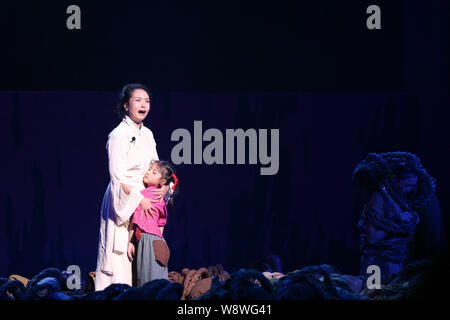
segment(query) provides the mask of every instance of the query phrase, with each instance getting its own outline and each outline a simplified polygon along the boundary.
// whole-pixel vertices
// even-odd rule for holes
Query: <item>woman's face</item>
[[[397,193],[401,194],[401,195],[405,196],[414,189],[417,183],[418,179],[419,178],[415,175],[412,174],[402,179],[397,178],[395,179],[394,180],[393,186]]]
[[[148,94],[145,90],[141,89],[135,89],[132,93],[128,103],[124,107],[128,114],[128,115],[135,123],[140,124],[146,117],[150,109],[150,99]]]

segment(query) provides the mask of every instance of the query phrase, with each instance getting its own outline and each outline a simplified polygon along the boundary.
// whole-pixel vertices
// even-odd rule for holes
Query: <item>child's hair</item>
[[[165,185],[169,185],[171,182],[175,183],[175,170],[171,163],[167,161],[161,160],[156,160],[151,163],[152,166],[155,163],[161,170],[162,179],[165,179],[166,181]],[[178,180],[177,182],[174,186],[174,190],[172,190],[172,194],[169,200],[166,204],[167,210],[171,211],[173,207],[173,200],[175,195],[178,194],[179,190],[179,185]]]

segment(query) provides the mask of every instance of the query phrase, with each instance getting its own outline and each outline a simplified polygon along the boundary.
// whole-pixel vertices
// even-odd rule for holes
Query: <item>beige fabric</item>
[[[21,282],[24,286],[28,286],[27,285],[29,281],[29,279],[19,275],[13,274],[8,277],[8,281],[15,280],[17,280]]]
[[[204,278],[199,280],[196,282],[187,296],[187,299],[191,300],[196,298],[206,292],[210,290],[212,283],[212,279],[213,278],[209,277],[208,278]]]

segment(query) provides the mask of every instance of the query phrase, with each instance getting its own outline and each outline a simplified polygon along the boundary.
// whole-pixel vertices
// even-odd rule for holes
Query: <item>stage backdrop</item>
[[[221,263],[229,272],[248,266],[269,252],[279,255],[285,272],[314,264],[332,264],[345,273],[356,274],[359,270],[359,241],[356,227],[362,207],[361,200],[352,183],[352,172],[356,164],[369,152],[405,151],[417,154],[431,175],[437,179],[437,187],[446,226],[448,226],[450,162],[448,134],[449,95],[444,93],[399,94],[391,93],[210,93],[154,92],[151,109],[145,124],[153,131],[160,159],[171,160],[171,150],[178,143],[170,140],[172,132],[179,128],[187,129],[194,138],[194,121],[202,121],[203,131],[214,127],[224,134],[226,129],[279,129],[279,172],[275,175],[260,175],[261,164],[249,164],[233,165],[184,164],[176,166],[181,188],[164,233],[172,253],[169,270],[181,271],[182,267],[195,268]],[[109,180],[105,146],[108,134],[120,121],[115,113],[117,92],[10,92],[0,92],[2,152],[1,163],[3,181],[0,197],[0,275],[6,276],[13,273],[31,277],[47,267],[65,268],[76,263],[86,272],[95,270],[96,264],[101,202]]]

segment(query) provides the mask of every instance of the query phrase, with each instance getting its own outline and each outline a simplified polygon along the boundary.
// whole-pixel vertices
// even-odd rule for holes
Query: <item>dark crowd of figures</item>
[[[414,299],[429,298],[433,296],[429,291],[437,293],[431,283],[438,281],[435,265],[424,259],[406,266],[402,272],[394,276],[379,289],[368,289],[366,284],[367,276],[353,276],[341,274],[336,268],[330,265],[309,266],[284,274],[277,272],[262,272],[251,269],[241,269],[230,275],[219,265],[194,270],[184,269],[179,273],[173,271],[169,273],[169,280],[159,279],[148,282],[139,287],[134,287],[124,284],[113,284],[101,291],[95,291],[94,286],[95,273],[82,274],[79,289],[69,289],[68,284],[69,274],[56,268],[48,268],[29,280],[17,275],[12,275],[7,278],[0,278],[0,300],[194,300],[329,300],[355,300]]]

